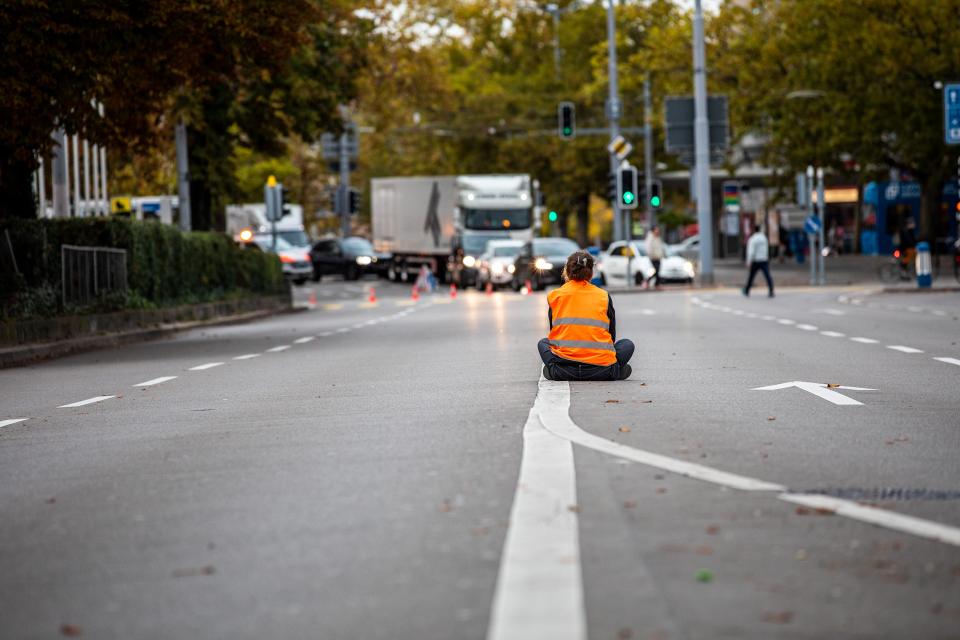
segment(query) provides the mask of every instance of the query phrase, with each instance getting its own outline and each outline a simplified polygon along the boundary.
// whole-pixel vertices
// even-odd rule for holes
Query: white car
[[[492,240],[487,243],[486,249],[479,259],[479,267],[477,281],[477,287],[483,289],[489,281],[495,287],[510,284],[515,268],[514,263],[524,243],[518,240]]]
[[[606,286],[627,286],[629,282],[639,285],[654,274],[653,265],[647,256],[642,241],[619,241],[611,244],[606,251],[599,255],[597,268],[601,281]]]
[[[693,283],[695,273],[695,269],[693,263],[668,246],[666,252],[666,256],[661,262],[658,277],[661,282],[680,282],[689,284]]]

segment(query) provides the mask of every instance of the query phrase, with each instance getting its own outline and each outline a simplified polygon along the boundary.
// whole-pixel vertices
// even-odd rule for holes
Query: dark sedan
[[[580,248],[574,241],[564,238],[536,238],[525,243],[515,261],[511,285],[516,292],[529,280],[533,290],[540,290],[549,284],[562,284],[562,273],[567,257]]]
[[[313,266],[313,281],[318,281],[325,275],[342,275],[345,280],[355,280],[368,273],[377,273],[379,267],[377,254],[369,241],[360,237],[350,237],[346,238],[329,238],[318,241],[309,252]]]

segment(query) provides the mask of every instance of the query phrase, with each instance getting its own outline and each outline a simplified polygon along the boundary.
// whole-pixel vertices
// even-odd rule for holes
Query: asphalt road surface
[[[0,373],[0,637],[406,639],[955,638],[960,637],[960,308],[959,294],[867,295],[855,289],[793,290],[747,298],[732,290],[685,290],[615,296],[620,335],[637,341],[633,378],[615,383],[560,383],[541,380],[535,341],[546,333],[545,296],[444,292],[409,301],[409,288],[366,281],[357,283],[327,282],[297,290],[303,310],[257,322],[186,332],[171,339],[78,355]]]

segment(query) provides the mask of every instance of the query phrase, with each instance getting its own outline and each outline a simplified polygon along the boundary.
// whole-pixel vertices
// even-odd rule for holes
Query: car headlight
[[[372,259],[370,256],[357,256],[355,260],[358,265],[363,266],[371,265]]]
[[[509,264],[507,267],[507,269],[508,273],[512,274],[515,272],[516,268],[514,264]]]
[[[693,264],[689,261],[685,261],[683,265],[684,272],[692,277],[695,273]]]
[[[537,258],[534,265],[536,269],[543,271],[549,270],[553,268],[553,264],[549,262],[543,258]]]
[[[476,263],[475,257],[468,255],[464,256],[462,261],[464,266],[468,268],[474,267]]]

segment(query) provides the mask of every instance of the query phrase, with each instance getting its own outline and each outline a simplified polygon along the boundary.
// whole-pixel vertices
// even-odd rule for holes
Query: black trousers
[[[660,283],[659,272],[661,261],[659,260],[651,260],[651,263],[654,269],[654,272],[649,281],[647,286],[658,286]]]
[[[628,363],[634,353],[635,347],[634,343],[628,339],[618,340],[615,344],[617,362],[611,365],[603,366],[583,363],[562,358],[554,354],[549,346],[548,338],[539,340],[538,349],[542,360],[553,380],[576,381],[606,381],[619,380],[622,367]]]
[[[753,284],[754,278],[758,271],[762,272],[767,282],[769,294],[772,295],[774,290],[773,283],[769,270],[769,261],[755,261],[750,264],[748,280],[744,289],[744,293],[748,295]]]

